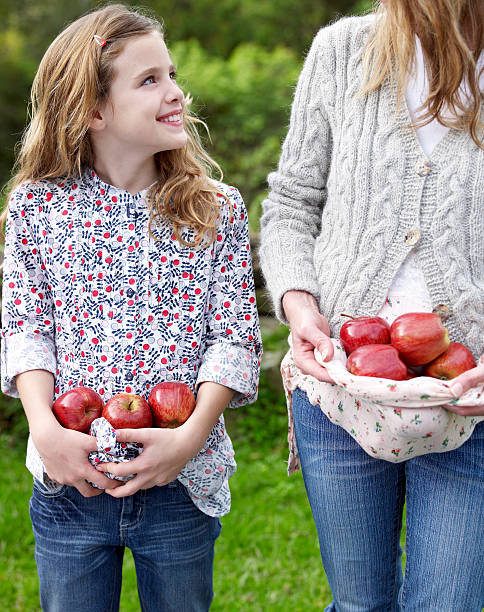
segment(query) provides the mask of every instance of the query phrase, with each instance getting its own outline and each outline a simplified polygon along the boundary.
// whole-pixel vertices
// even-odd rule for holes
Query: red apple
[[[52,408],[53,412],[57,419],[64,427],[85,433],[89,432],[92,421],[101,416],[103,408],[103,401],[99,394],[89,387],[82,386],[69,390],[58,397],[55,401]]]
[[[346,367],[352,374],[360,376],[379,377],[394,380],[405,380],[407,377],[407,368],[404,363],[400,360],[397,349],[388,344],[373,344],[359,347],[352,352],[347,361]]]
[[[463,345],[456,342],[450,342],[448,349],[427,365],[426,365],[423,371],[423,375],[445,380],[449,380],[454,378],[466,371],[477,366],[472,353]]]
[[[396,318],[390,327],[391,343],[398,351],[405,364],[411,366],[425,365],[443,353],[448,347],[450,342],[448,332],[438,315],[431,313],[407,313]]]
[[[152,426],[152,414],[149,406],[146,400],[138,395],[130,393],[120,393],[113,396],[107,403],[104,408],[102,415],[115,429],[134,428],[148,428]]]
[[[148,402],[153,413],[154,422],[156,426],[164,428],[175,428],[183,424],[191,415],[195,407],[195,398],[193,393],[190,388],[185,383],[179,382],[162,382],[155,386],[151,391],[148,398]]]
[[[341,326],[340,337],[344,349],[348,357],[357,347],[372,344],[390,344],[390,327],[386,321],[380,317],[360,316],[362,317],[352,317]]]

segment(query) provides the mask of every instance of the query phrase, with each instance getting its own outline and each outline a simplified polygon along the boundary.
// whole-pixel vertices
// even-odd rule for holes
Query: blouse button
[[[131,287],[129,288],[128,288],[126,293],[129,298],[133,297],[133,296],[135,292]]]
[[[433,308],[433,313],[438,315],[441,319],[443,321],[447,320],[450,316],[451,314],[451,310],[449,306],[445,304],[438,304],[437,306]]]
[[[421,235],[420,230],[417,228],[411,228],[407,233],[405,237],[405,243],[410,246],[414,246],[415,245],[419,242]]]
[[[125,376],[125,379],[128,381],[132,381],[134,377],[134,376],[131,372],[127,372]]]
[[[418,175],[422,177],[423,177],[429,174],[431,170],[431,165],[430,161],[426,158],[421,158],[423,159],[418,160],[415,165],[415,170],[417,174]]]

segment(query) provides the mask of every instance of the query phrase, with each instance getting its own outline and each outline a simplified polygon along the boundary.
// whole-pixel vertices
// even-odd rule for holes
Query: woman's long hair
[[[89,125],[97,107],[107,99],[114,76],[113,62],[119,55],[128,39],[155,31],[163,34],[162,25],[153,18],[119,4],[112,4],[79,18],[60,33],[47,50],[40,63],[31,91],[31,120],[24,133],[13,177],[8,186],[9,193],[23,183],[79,176],[88,168],[94,166],[93,151],[88,133]],[[175,235],[180,242],[192,246],[203,243],[207,245],[214,241],[219,208],[216,185],[208,178],[215,167],[222,177],[220,168],[203,149],[196,127],[196,123],[202,123],[190,114],[185,106],[183,121],[188,138],[186,145],[181,149],[156,153],[155,158],[160,174],[159,181],[150,189],[150,224],[157,217],[168,219],[173,225]],[[187,243],[182,236],[182,229],[187,226],[195,230],[194,243]],[[95,42],[95,35],[108,42],[104,47]],[[4,224],[7,214],[7,208],[0,218]]]
[[[365,82],[362,93],[374,91],[388,78],[397,86],[398,104],[402,102],[409,75],[415,61],[416,35],[420,39],[429,82],[428,98],[422,106],[423,113],[415,126],[425,125],[436,118],[445,126],[468,130],[474,142],[483,149],[483,126],[481,119],[483,96],[479,86],[479,73],[476,64],[484,46],[484,0],[388,0],[386,5],[378,8],[374,27],[364,51],[363,60],[365,71]],[[464,82],[467,96],[460,86]]]

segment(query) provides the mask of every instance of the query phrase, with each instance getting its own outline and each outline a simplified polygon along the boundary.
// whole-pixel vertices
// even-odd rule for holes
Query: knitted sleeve
[[[322,209],[326,195],[326,181],[330,165],[333,145],[331,128],[326,106],[326,101],[334,99],[336,86],[335,77],[336,70],[335,49],[332,39],[333,27],[323,29],[316,35],[301,72],[293,101],[289,128],[283,147],[277,171],[270,174],[268,178],[270,192],[263,204],[263,214],[261,218],[261,247],[259,253],[263,273],[274,304],[276,315],[281,321],[286,322],[281,304],[284,293],[289,290],[305,290],[319,299],[319,287],[313,261],[314,242],[320,230]]]

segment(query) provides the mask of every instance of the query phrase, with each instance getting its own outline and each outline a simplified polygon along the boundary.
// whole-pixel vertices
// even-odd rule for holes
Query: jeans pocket
[[[180,480],[175,480],[176,484],[177,492],[184,498],[191,503],[193,503],[193,501],[188,492],[188,491],[186,487]]]
[[[321,426],[321,420],[324,418],[323,413],[319,404],[312,404],[309,399],[307,393],[299,388],[295,388],[293,392],[292,404],[293,416],[296,428],[297,430],[297,424],[300,424],[307,428],[314,429],[319,429]]]
[[[61,496],[65,491],[68,485],[64,485],[57,483],[51,479],[50,479],[48,475],[44,473],[44,478],[43,482],[34,477],[33,482],[33,487],[36,492],[40,493],[43,497],[47,497],[52,498]]]
[[[292,392],[293,396],[297,396],[298,398],[309,401],[306,392],[301,390],[299,387],[296,387]]]

